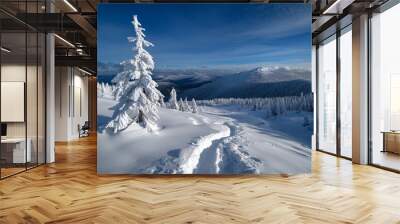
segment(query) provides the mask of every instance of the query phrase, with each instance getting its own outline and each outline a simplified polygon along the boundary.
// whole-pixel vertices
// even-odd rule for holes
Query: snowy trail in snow
[[[189,174],[196,173],[234,173],[238,172],[243,173],[258,173],[258,167],[260,162],[255,158],[251,158],[246,150],[247,141],[244,136],[244,129],[233,119],[222,117],[219,113],[219,117],[214,117],[215,121],[211,124],[218,132],[205,136],[203,136],[198,139],[190,146],[181,150],[180,155],[179,167],[180,169],[179,173]],[[206,123],[210,122],[209,118],[205,117],[201,120]],[[194,124],[199,122],[193,118],[190,118]]]
[[[213,131],[189,140],[189,146],[169,150],[166,155],[155,161],[149,166],[141,171],[145,173],[171,173],[194,174],[230,174],[235,173],[239,174],[250,173],[303,173],[309,171],[310,167],[310,151],[308,146],[296,134],[305,130],[299,122],[299,115],[294,116],[296,120],[291,120],[290,116],[277,118],[267,119],[258,114],[245,111],[236,110],[231,108],[208,107],[202,113],[190,115],[187,119],[194,127],[201,125],[210,127]],[[284,119],[288,124],[282,124],[280,120],[275,121],[275,119]]]
[[[181,150],[180,155],[179,167],[181,172],[185,174],[192,174],[194,169],[196,168],[199,162],[200,156],[203,152],[206,149],[213,145],[216,140],[221,139],[230,135],[230,130],[226,125],[215,124],[214,126],[218,131],[209,135],[200,137],[193,142],[191,146],[188,147]]]
[[[226,126],[230,129],[230,135],[212,142],[212,144],[206,149],[204,149],[198,164],[193,173],[208,173],[212,174],[235,173],[258,173],[259,171],[260,161],[254,158],[252,158],[246,150],[247,140],[244,135],[244,131],[242,127],[236,122],[229,120],[222,124]]]
[[[273,127],[270,126],[270,122],[261,117],[251,115],[247,113],[243,114],[239,112],[212,107],[204,111],[205,115],[211,119],[225,120],[223,124],[229,127],[230,131],[230,135],[212,142],[208,148],[203,150],[194,173],[224,174],[225,173],[258,173],[265,172],[266,168],[270,172],[281,173],[292,173],[298,170],[302,170],[307,171],[310,157],[310,152],[306,146],[298,142],[289,136]]]

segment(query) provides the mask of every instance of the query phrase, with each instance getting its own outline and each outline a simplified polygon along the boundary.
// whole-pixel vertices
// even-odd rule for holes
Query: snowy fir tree
[[[115,97],[113,95],[114,89],[115,89],[113,85],[109,85],[108,83],[101,82],[103,83],[97,83],[97,93],[98,97],[107,98],[113,99],[111,98]]]
[[[160,100],[160,105],[162,108],[166,108],[166,105],[164,101],[164,100],[163,96]]]
[[[170,109],[180,110],[178,109],[180,109],[179,106],[177,99],[176,91],[173,87],[170,93],[170,97],[168,102],[169,104]]]
[[[226,105],[238,105],[242,108],[246,108],[252,110],[264,110],[266,113],[266,117],[269,117],[283,114],[290,111],[301,112],[299,111],[312,112],[313,110],[313,96],[310,94],[306,94],[308,95],[296,96],[279,97],[267,98],[218,98],[210,100],[202,100],[198,101],[199,105],[207,106]]]
[[[180,111],[185,111],[185,106],[183,101],[181,97],[178,104],[179,108]]]
[[[198,113],[198,110],[196,102],[194,98],[192,98],[192,112],[194,113]]]
[[[114,92],[114,96],[116,100],[120,100],[119,99],[123,93],[125,88],[128,84],[130,80],[131,74],[133,70],[132,71],[133,60],[128,60],[120,63],[120,64],[123,68],[122,71],[117,74],[111,81],[116,87]]]
[[[191,111],[192,110],[188,102],[187,98],[185,98],[184,105],[184,111],[187,112]]]
[[[102,83],[99,83],[98,81],[97,86],[97,95],[98,97],[102,97],[103,95],[103,91],[104,91],[102,87]]]
[[[160,105],[160,100],[164,97],[157,88],[158,84],[151,77],[154,66],[153,58],[145,48],[153,46],[153,44],[143,38],[145,38],[144,29],[138,20],[136,15],[134,14],[132,24],[136,34],[135,38],[129,36],[128,41],[134,43],[134,49],[135,55],[133,59],[128,61],[123,62],[124,67],[124,71],[118,75],[117,79],[112,81],[118,82],[116,91],[120,97],[118,98],[118,102],[114,107],[114,111],[113,120],[107,124],[107,128],[111,128],[115,134],[125,129],[131,124],[135,122],[141,125],[149,131],[153,131],[158,128],[156,123],[159,118],[158,112],[158,108]]]

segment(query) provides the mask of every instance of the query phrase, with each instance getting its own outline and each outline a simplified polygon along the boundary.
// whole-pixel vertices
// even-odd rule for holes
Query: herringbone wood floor
[[[0,181],[0,223],[179,223],[375,223],[400,223],[400,175],[371,167],[354,165],[348,161],[320,153],[313,153],[313,174],[290,176],[227,176],[223,177],[203,176],[178,177],[174,176],[96,176],[96,140],[94,136],[80,141],[57,145],[57,163],[40,167],[10,178]]]

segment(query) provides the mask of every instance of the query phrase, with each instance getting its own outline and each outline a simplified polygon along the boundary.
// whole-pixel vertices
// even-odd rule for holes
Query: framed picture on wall
[[[313,123],[313,98],[311,92],[311,7],[307,4],[100,4],[98,10],[98,173],[103,174],[288,174],[311,172],[311,139]]]

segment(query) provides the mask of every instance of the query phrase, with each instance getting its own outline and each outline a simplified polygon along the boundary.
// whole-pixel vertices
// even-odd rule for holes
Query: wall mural
[[[311,138],[313,126],[313,98],[311,92],[311,9],[309,4],[100,4],[98,14],[98,173],[103,174],[292,174],[311,172]]]

